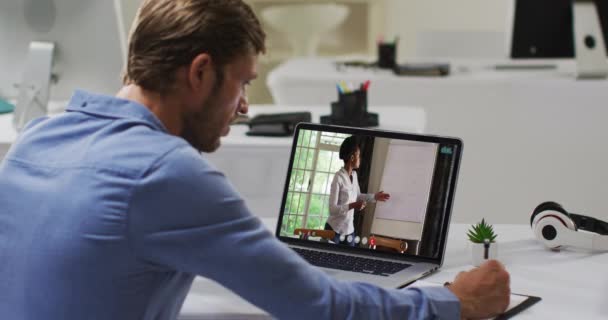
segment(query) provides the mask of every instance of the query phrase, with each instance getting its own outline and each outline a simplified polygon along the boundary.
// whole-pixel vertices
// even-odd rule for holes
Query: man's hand
[[[384,191],[380,191],[376,193],[375,192],[374,199],[377,201],[382,201],[382,202],[386,201],[390,199],[390,194],[386,193],[382,192]]]
[[[509,304],[510,294],[509,274],[501,263],[495,260],[489,260],[477,268],[467,272],[463,272],[459,273],[452,284],[448,288],[457,296],[461,303],[461,319],[481,319],[493,317],[505,311]]]
[[[364,201],[355,201],[357,202],[350,203],[349,206],[350,209],[361,210],[363,210],[365,207],[366,202]]]

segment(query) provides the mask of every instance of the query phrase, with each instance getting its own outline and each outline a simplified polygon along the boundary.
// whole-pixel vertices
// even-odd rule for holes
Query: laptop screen
[[[459,139],[354,128],[308,124],[300,124],[295,133],[277,232],[277,236],[282,240],[293,244],[308,245],[372,253],[380,252],[394,256],[442,259],[446,239],[462,148],[462,143]]]

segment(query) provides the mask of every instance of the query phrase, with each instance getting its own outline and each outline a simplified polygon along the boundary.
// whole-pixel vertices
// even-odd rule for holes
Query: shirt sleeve
[[[429,289],[387,290],[363,283],[350,283],[334,280],[320,270],[311,266],[281,242],[262,225],[261,221],[250,213],[243,200],[228,182],[224,175],[206,163],[199,154],[189,148],[182,148],[167,155],[145,174],[134,188],[130,201],[128,234],[131,246],[137,257],[160,272],[176,270],[200,275],[215,280],[244,298],[280,319],[436,319],[459,319],[459,301],[446,289]]]
[[[358,181],[358,177],[356,173],[357,172],[353,172],[353,182],[355,186],[357,193],[357,200],[359,201],[363,201],[367,202],[374,203],[376,202],[374,193],[361,193],[360,188]]]
[[[329,203],[329,207],[330,215],[335,216],[343,216],[347,215],[348,211],[350,210],[348,201],[345,203],[339,203],[340,193],[340,184],[338,174],[335,174],[331,184],[330,190]]]
[[[375,197],[376,196],[372,193],[368,194],[363,193],[359,193],[357,197],[358,202],[359,201],[363,201],[367,202],[374,203],[376,202]]]

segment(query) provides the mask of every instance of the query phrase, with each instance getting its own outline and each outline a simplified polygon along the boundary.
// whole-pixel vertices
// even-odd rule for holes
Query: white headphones
[[[532,213],[530,220],[531,227],[537,239],[550,249],[557,250],[563,246],[569,246],[593,250],[594,251],[608,251],[608,223],[595,218],[577,214],[569,213],[558,203],[549,201],[542,203],[536,207]]]

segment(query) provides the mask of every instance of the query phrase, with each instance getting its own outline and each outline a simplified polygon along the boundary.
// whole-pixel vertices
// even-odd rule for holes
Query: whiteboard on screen
[[[430,194],[432,180],[437,152],[437,144],[409,141],[392,140],[389,146],[385,166],[382,175],[380,189],[390,194],[390,200],[377,203],[375,212],[374,219],[380,219],[395,220],[404,222],[423,223]]]

